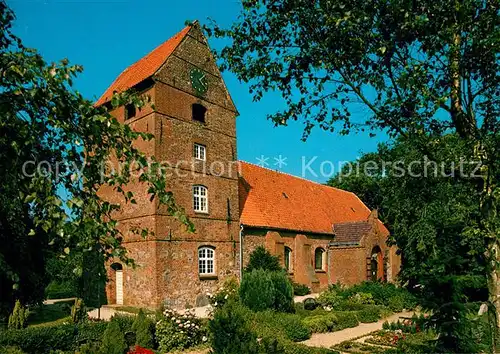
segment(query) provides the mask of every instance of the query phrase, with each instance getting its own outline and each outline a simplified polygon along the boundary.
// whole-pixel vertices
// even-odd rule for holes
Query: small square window
[[[134,104],[127,104],[125,107],[125,120],[130,119],[136,116],[136,108]]]
[[[195,121],[202,122],[200,123],[205,123],[205,118],[207,109],[202,105],[200,104],[193,104],[192,107],[192,119]]]
[[[206,161],[206,146],[199,144],[194,143],[194,158],[198,160],[205,161]]]

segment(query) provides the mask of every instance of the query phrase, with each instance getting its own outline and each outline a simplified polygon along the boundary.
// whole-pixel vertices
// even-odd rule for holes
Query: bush
[[[315,309],[319,306],[318,302],[313,298],[308,298],[303,301],[304,309],[310,311],[314,310]]]
[[[132,327],[134,322],[135,322],[136,316],[132,315],[117,314],[113,315],[112,320],[118,323],[120,329],[122,333],[126,333],[132,331]]]
[[[244,274],[239,291],[240,298],[244,305],[254,311],[260,311],[273,308],[275,303],[275,292],[272,278],[271,277],[271,273],[260,269]]]
[[[334,330],[337,319],[334,314],[330,314],[326,315],[321,315],[306,317],[302,322],[309,328],[311,332],[316,333],[322,333],[335,331]]]
[[[405,300],[403,296],[399,295],[396,295],[388,299],[388,306],[392,311],[397,312],[402,312],[405,307]]]
[[[80,324],[76,327],[77,331],[74,340],[75,345],[83,345],[88,343],[90,344],[97,343],[100,345],[101,342],[108,323],[104,321],[98,321],[96,322],[87,322]]]
[[[364,304],[362,305],[370,304],[374,304],[375,302],[371,293],[368,293],[360,292],[351,296],[349,299],[352,303],[359,304]]]
[[[59,325],[57,326],[51,326],[29,327],[24,329],[12,330],[8,330],[1,333],[0,338],[0,346],[10,346],[17,347],[27,353],[35,353],[40,354],[49,353],[53,350],[58,350],[69,351],[74,349],[74,341],[76,330],[75,326],[71,325]]]
[[[124,335],[120,328],[118,321],[112,319],[108,324],[104,333],[100,350],[100,353],[105,354],[123,354],[127,347],[125,340]]]
[[[161,352],[168,352],[174,350],[179,350],[186,349],[193,346],[198,345],[207,340],[206,335],[206,329],[202,324],[202,320],[196,318],[190,310],[181,315],[169,309],[165,309],[163,318],[156,323],[156,338]]]
[[[0,346],[0,353],[5,354],[25,354],[25,352],[20,349],[21,348],[10,346]]]
[[[282,271],[278,272],[271,272],[271,280],[273,285],[274,291],[274,310],[281,312],[294,312],[294,304],[293,287],[286,273]]]
[[[26,327],[27,325],[27,321],[29,314],[29,310],[23,306],[22,305],[19,300],[16,300],[15,305],[15,306],[11,315],[9,315],[8,324],[8,328],[11,329],[21,329]]]
[[[264,246],[259,246],[250,254],[250,258],[248,264],[245,269],[245,273],[249,273],[255,270],[259,270],[259,269],[273,272],[280,271],[284,268],[281,267],[279,257],[273,255],[268,251],[266,250]]]
[[[347,312],[335,312],[335,316],[337,317],[336,328],[335,330],[339,330],[347,328],[351,328],[355,327],[359,325],[359,322],[357,318],[355,313],[353,312],[345,311]]]
[[[209,327],[211,335],[211,340],[212,348],[215,354],[224,354],[245,353],[250,354],[259,352],[256,334],[252,331],[250,322],[252,315],[250,311],[239,303],[231,301],[215,312],[214,317],[209,323]]]
[[[136,336],[135,344],[142,347],[147,348],[153,348],[154,346],[153,334],[154,328],[154,324],[151,320],[147,318],[143,311],[141,309],[132,325],[132,329]]]
[[[71,322],[75,324],[81,323],[87,321],[88,317],[84,303],[82,299],[76,299],[71,309]]]
[[[320,304],[325,307],[329,307],[334,308],[338,307],[341,303],[345,301],[345,299],[334,289],[330,289],[321,293],[317,299]]]
[[[62,299],[75,297],[77,296],[77,292],[72,282],[61,282],[53,281],[45,288],[45,299]]]
[[[239,287],[238,278],[234,277],[229,277],[225,279],[223,285],[219,288],[215,294],[207,294],[210,300],[210,304],[215,308],[224,306],[228,301],[238,301],[238,291]]]
[[[254,314],[253,328],[258,336],[262,338],[276,338],[280,340],[288,340],[296,342],[305,340],[310,338],[311,333],[309,329],[302,321],[299,315],[275,312],[275,311],[268,310]]]
[[[297,282],[292,282],[293,289],[294,291],[294,295],[299,296],[303,296],[307,295],[311,293],[311,291],[309,287],[303,284],[295,283]]]
[[[359,311],[358,310],[357,317],[359,321],[359,322],[366,323],[377,322],[381,317],[381,311],[379,307],[375,305],[370,305],[372,306],[365,306],[365,308]]]

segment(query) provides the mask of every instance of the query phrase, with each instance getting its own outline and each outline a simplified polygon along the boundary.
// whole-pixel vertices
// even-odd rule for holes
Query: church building
[[[109,303],[153,308],[163,305],[179,308],[206,305],[206,293],[215,291],[227,276],[240,277],[251,252],[261,244],[278,256],[293,281],[307,285],[314,291],[319,291],[334,283],[352,284],[371,279],[393,281],[400,267],[400,259],[394,247],[387,247],[388,229],[378,220],[376,211],[370,211],[357,196],[352,193],[237,160],[236,118],[238,114],[199,25],[196,21],[123,71],[95,104],[109,106],[113,93],[132,89],[151,98],[153,105],[138,109],[133,106],[120,107],[110,112],[120,121],[130,125],[133,129],[154,134],[155,140],[137,142],[137,146],[148,155],[169,163],[168,190],[172,191],[176,202],[183,207],[197,230],[192,234],[160,204],[149,199],[145,186],[139,182],[131,182],[128,187],[134,192],[137,204],[122,204],[122,209],[116,217],[124,234],[124,244],[137,267],[131,268],[117,262],[108,264],[108,281],[106,290]],[[128,231],[133,227],[147,228],[155,234],[145,238]],[[110,201],[119,202],[117,193],[107,186],[100,191]]]

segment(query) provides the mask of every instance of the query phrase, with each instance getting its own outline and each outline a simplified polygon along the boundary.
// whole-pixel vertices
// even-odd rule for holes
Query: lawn
[[[59,302],[52,304],[44,304],[30,309],[30,313],[28,319],[28,326],[36,326],[49,325],[60,324],[66,322],[70,320],[71,310],[74,300]]]

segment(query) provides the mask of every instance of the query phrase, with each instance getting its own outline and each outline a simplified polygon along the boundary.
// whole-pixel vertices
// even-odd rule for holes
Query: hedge
[[[50,326],[35,326],[17,330],[8,330],[0,332],[0,347],[5,346],[17,347],[27,353],[31,353],[44,354],[56,350],[73,352],[79,349],[80,346],[87,343],[100,343],[108,322],[100,321],[98,322],[89,322],[77,325],[69,324],[62,324]],[[128,316],[115,316],[112,320],[117,322],[124,333],[131,330],[133,319]]]

